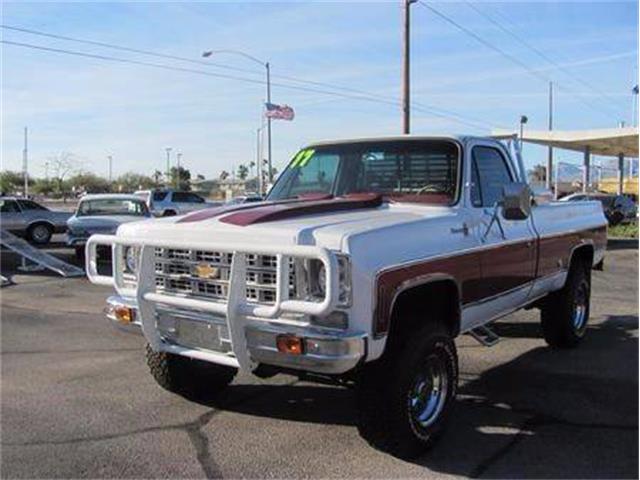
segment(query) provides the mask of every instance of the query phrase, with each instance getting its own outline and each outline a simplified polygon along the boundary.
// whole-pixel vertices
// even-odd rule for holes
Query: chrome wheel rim
[[[581,284],[576,293],[574,303],[572,318],[573,324],[574,329],[578,332],[582,330],[586,326],[587,316],[587,300],[588,298],[587,287],[584,283]]]
[[[437,420],[443,409],[447,397],[449,386],[445,363],[442,358],[436,355],[432,355],[427,358],[423,370],[416,376],[408,395],[408,404],[411,417],[414,424],[422,428],[426,428],[430,426]]]
[[[42,226],[36,226],[33,230],[33,238],[37,241],[41,242],[46,240],[48,236],[48,230],[46,227]]]

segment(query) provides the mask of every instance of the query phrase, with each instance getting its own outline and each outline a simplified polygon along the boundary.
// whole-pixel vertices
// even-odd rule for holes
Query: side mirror
[[[531,210],[531,200],[532,194],[530,189],[527,184],[514,182],[504,185],[503,189],[502,208],[502,215],[507,220],[523,220],[529,217]]]

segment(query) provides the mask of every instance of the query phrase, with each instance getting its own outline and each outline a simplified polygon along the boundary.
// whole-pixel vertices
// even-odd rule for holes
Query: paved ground
[[[587,339],[577,351],[555,352],[547,349],[541,339],[536,310],[506,317],[497,328],[504,341],[489,350],[466,338],[459,339],[462,385],[452,422],[441,442],[424,457],[413,463],[400,461],[370,448],[357,434],[352,393],[348,390],[305,383],[284,375],[264,382],[250,376],[238,377],[222,400],[196,403],[168,393],[156,386],[143,364],[142,338],[113,330],[101,316],[103,301],[110,290],[89,285],[85,279],[62,280],[50,275],[13,275],[14,285],[2,289],[1,469],[3,478],[28,477],[255,477],[438,477],[447,475],[501,478],[585,478],[638,477],[638,249],[625,247],[610,251],[605,272],[595,272],[592,320]],[[11,276],[15,261],[10,254],[2,253],[2,274]],[[71,251],[57,250],[70,258]]]

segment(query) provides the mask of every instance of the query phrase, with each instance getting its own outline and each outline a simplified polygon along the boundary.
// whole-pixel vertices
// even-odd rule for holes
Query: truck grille
[[[157,293],[214,300],[224,302],[228,299],[230,275],[233,253],[197,250],[164,248],[155,248],[155,284]],[[259,304],[274,304],[276,299],[277,269],[277,260],[275,255],[262,255],[248,254],[246,259],[247,263],[246,282],[248,300]],[[289,284],[290,296],[295,296],[295,275],[290,267]]]

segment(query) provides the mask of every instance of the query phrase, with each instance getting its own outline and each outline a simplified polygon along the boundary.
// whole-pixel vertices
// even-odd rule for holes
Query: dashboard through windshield
[[[97,199],[95,200],[87,200],[80,202],[76,216],[95,216],[120,215],[143,216],[147,214],[146,204],[139,200],[103,199]]]
[[[304,149],[297,153],[270,192],[268,200],[303,198],[309,196],[342,196],[350,194],[370,192],[382,194],[387,200],[450,205],[456,202],[458,194],[460,163],[460,153],[458,145],[454,141],[440,140],[397,141],[367,142],[318,146]]]

